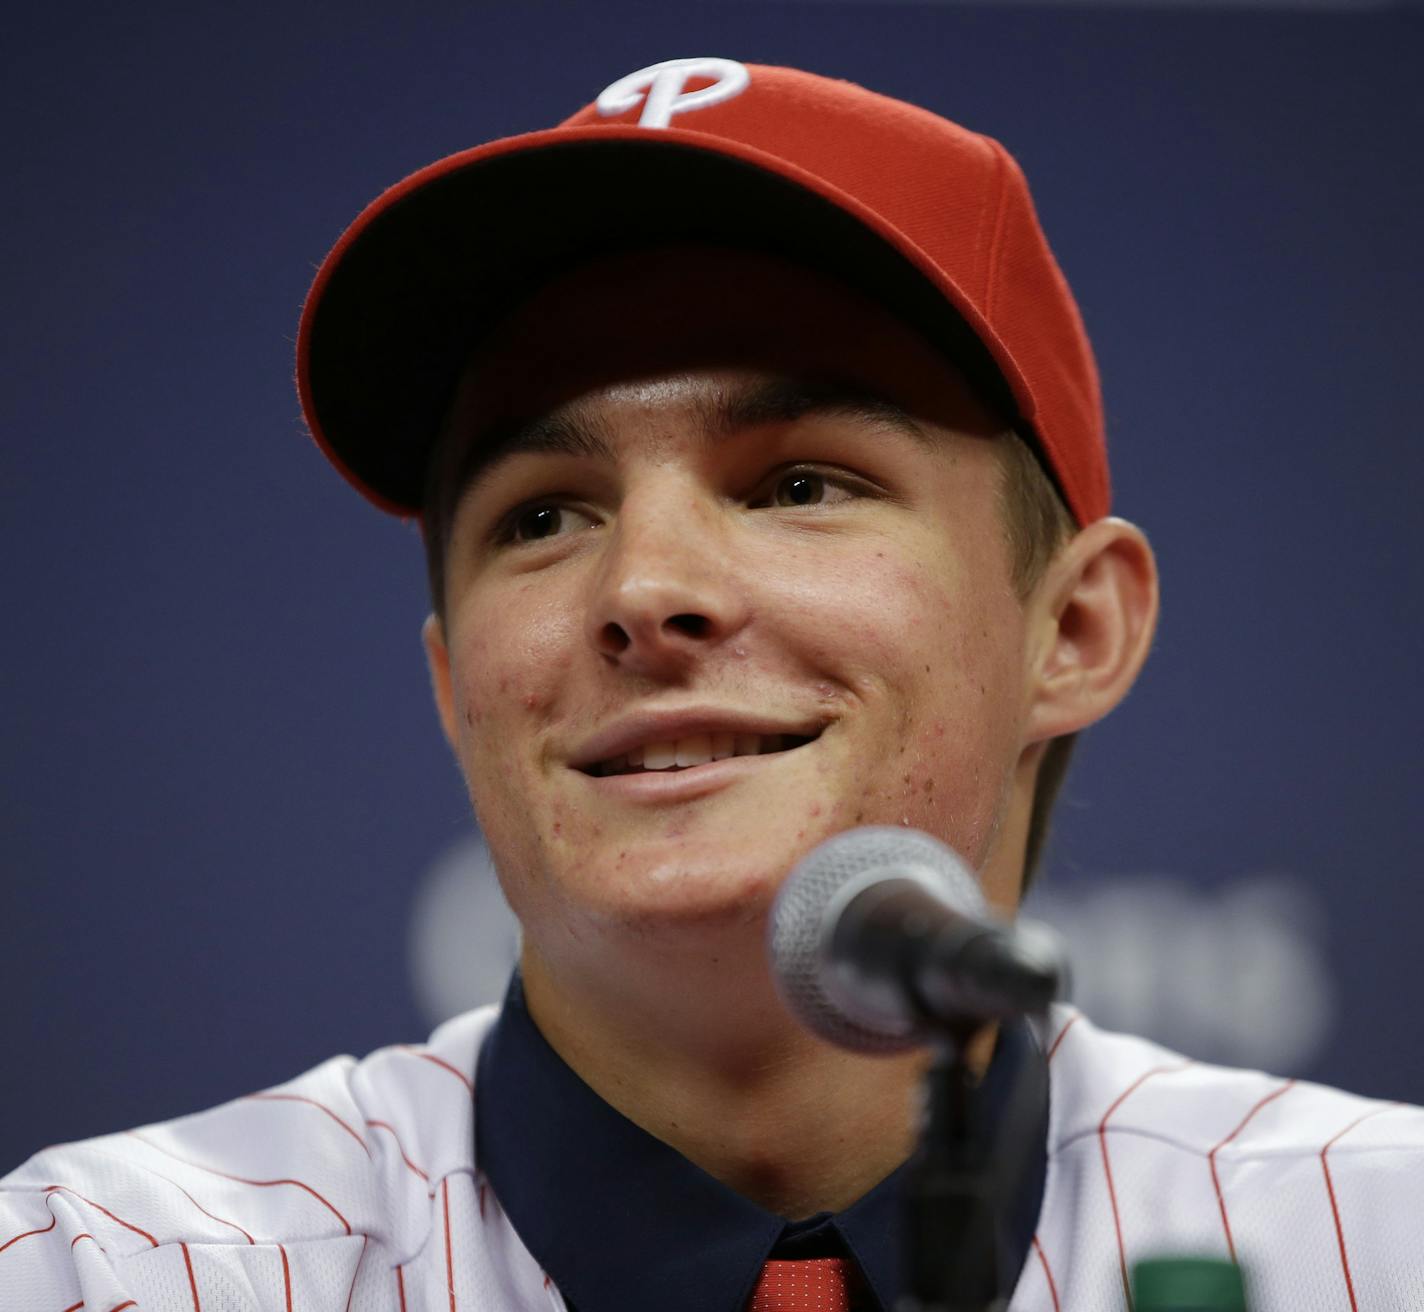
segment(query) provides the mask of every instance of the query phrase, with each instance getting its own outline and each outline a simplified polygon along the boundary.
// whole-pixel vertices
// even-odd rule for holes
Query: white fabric
[[[642,102],[643,108],[637,126],[653,129],[668,128],[674,115],[724,102],[741,93],[750,84],[750,72],[744,64],[724,58],[704,57],[666,60],[628,74],[606,87],[597,97],[596,108],[601,116],[610,117],[629,111]],[[692,92],[683,91],[689,80],[711,78],[711,84]]]
[[[547,1312],[565,1305],[510,1225],[473,1161],[473,1073],[478,1048],[496,1013],[486,1008],[442,1025],[426,1046],[385,1048],[360,1061],[336,1057],[284,1086],[175,1121],[45,1150],[0,1182],[0,1308],[11,1312],[109,1312],[135,1305],[141,1312]],[[1106,1312],[1127,1307],[1122,1273],[1140,1258],[1163,1253],[1240,1254],[1255,1312],[1424,1308],[1424,1110],[1253,1073],[1197,1065],[1143,1040],[1100,1032],[1076,1011],[1057,1009],[1048,1031],[1052,1101],[1048,1172],[1038,1233],[1013,1298],[1012,1312]]]

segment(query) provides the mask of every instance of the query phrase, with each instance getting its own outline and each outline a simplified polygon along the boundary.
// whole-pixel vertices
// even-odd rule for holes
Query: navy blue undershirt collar
[[[869,1307],[893,1309],[901,1290],[900,1222],[907,1169],[904,1165],[843,1211],[790,1222],[748,1201],[617,1112],[577,1076],[548,1044],[529,1015],[516,970],[499,1019],[483,1043],[476,1067],[475,1159],[521,1239],[576,1312],[741,1312],[767,1258],[852,1255],[868,1283]],[[1047,1104],[1033,1129],[1020,1178],[1000,1221],[1000,1247],[1005,1294],[1010,1292],[1027,1256],[1040,1209],[1046,1165]],[[1040,1060],[1026,1025],[1005,1026],[981,1088],[987,1122],[997,1123],[1024,1062]]]

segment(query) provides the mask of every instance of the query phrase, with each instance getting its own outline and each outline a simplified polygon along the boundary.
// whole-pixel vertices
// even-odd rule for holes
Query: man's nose
[[[587,614],[588,636],[597,652],[627,672],[655,677],[675,677],[743,629],[750,615],[742,570],[733,567],[724,511],[695,495],[668,493],[626,499],[608,544]]]

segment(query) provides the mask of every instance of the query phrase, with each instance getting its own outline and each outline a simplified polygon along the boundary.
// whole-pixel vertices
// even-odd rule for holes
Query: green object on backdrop
[[[1212,1258],[1162,1258],[1138,1262],[1133,1269],[1133,1301],[1135,1312],[1247,1312],[1240,1267],[1229,1261]]]

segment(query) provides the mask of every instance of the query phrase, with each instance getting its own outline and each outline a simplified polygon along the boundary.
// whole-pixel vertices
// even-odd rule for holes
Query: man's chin
[[[612,864],[603,861],[578,872],[583,894],[574,897],[606,932],[682,936],[691,933],[761,932],[776,893],[794,861],[795,855],[787,852],[780,860],[764,852],[748,852],[740,859],[725,850],[725,846],[682,841],[665,844],[662,851],[636,848],[624,851]]]

